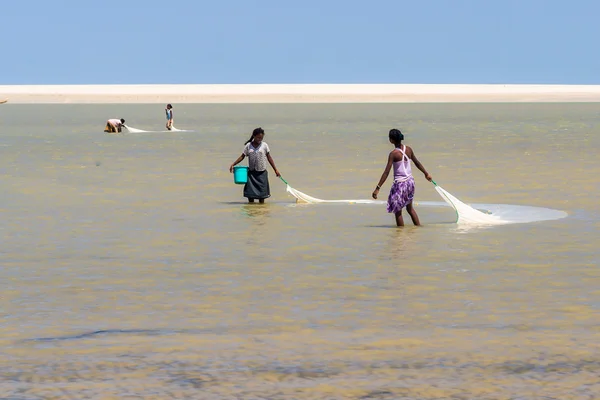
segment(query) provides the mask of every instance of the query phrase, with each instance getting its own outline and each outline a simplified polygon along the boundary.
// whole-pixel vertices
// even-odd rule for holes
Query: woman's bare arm
[[[270,154],[271,153],[267,153],[267,159],[274,171],[277,177],[280,177],[281,175],[277,169],[273,160]]]
[[[229,167],[230,172],[233,172],[233,167],[242,161],[245,157],[246,156],[242,153],[234,163]]]
[[[431,181],[432,179],[431,175],[429,174],[421,163],[417,158],[415,154],[414,153],[414,149],[413,151],[411,147],[411,158],[416,167],[423,173],[428,181]]]
[[[393,155],[391,151],[388,157],[387,164],[382,175],[378,184],[375,190],[373,191],[372,196],[375,199],[377,199],[377,196],[382,185],[383,185],[387,178],[389,174],[393,164]]]

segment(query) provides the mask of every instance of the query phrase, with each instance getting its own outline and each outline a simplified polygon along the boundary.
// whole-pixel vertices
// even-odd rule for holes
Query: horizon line
[[[555,83],[61,83],[39,84],[22,84],[0,83],[0,87],[5,87],[26,86],[30,87],[35,86],[37,87],[42,86],[529,86],[533,87],[548,86],[554,87],[561,86],[580,86],[584,87],[595,86],[600,86],[600,83],[596,84]]]

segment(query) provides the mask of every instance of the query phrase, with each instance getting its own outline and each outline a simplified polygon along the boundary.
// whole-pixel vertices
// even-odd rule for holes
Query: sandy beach
[[[600,102],[600,85],[529,85],[499,84],[485,85],[433,84],[278,84],[170,85],[0,85],[0,99],[17,104],[70,103],[163,103],[167,102],[180,103],[424,103],[447,102]]]

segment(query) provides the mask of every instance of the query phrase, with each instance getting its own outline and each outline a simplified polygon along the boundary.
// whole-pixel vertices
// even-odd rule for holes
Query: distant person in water
[[[125,127],[125,120],[123,119],[111,119],[107,120],[104,132],[113,133],[121,133],[122,131],[122,127]]]
[[[170,131],[171,129],[172,131],[173,123],[173,112],[172,108],[173,108],[171,104],[167,104],[165,111],[167,121],[166,125],[166,129]]]
[[[239,163],[247,156],[249,165],[248,180],[244,187],[244,195],[251,204],[257,199],[264,204],[264,200],[270,196],[270,190],[267,169],[267,162],[271,165],[277,177],[281,176],[275,165],[270,153],[270,148],[263,140],[265,132],[261,127],[254,129],[251,137],[245,144],[243,152],[240,156],[229,168],[230,172],[233,172],[233,167]]]
[[[413,224],[417,226],[421,224],[417,214],[413,206],[413,201],[415,190],[415,182],[412,174],[410,160],[412,160],[417,168],[424,173],[425,177],[428,181],[432,181],[432,177],[425,169],[416,157],[413,150],[408,146],[402,144],[404,137],[400,130],[392,128],[389,132],[389,141],[396,147],[389,154],[386,167],[375,190],[371,195],[376,200],[381,187],[386,180],[393,166],[394,172],[394,181],[391,188],[387,203],[387,212],[394,213],[397,226],[404,226],[402,210],[405,207],[412,220]]]

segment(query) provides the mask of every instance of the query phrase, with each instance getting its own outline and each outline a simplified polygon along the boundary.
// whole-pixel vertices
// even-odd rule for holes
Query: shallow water
[[[195,132],[107,135],[102,132],[106,118],[125,118],[133,128],[160,131],[164,125],[161,105],[5,105],[0,106],[0,240],[0,296],[0,397],[15,399],[114,398],[198,398],[459,399],[593,398],[600,390],[599,278],[600,166],[595,156],[600,145],[600,104],[230,105],[184,105],[175,107],[175,126]],[[271,197],[265,205],[247,205],[227,168],[238,156],[252,128],[262,126],[278,168],[293,187],[321,199],[368,199],[379,178],[390,148],[385,132],[399,126],[417,155],[439,184],[466,203],[525,205],[563,210],[569,217],[553,221],[469,229],[454,224],[455,214],[446,207],[417,207],[423,226],[398,229],[382,205],[339,204],[297,205],[271,171]],[[416,172],[417,202],[442,201],[431,184]]]

